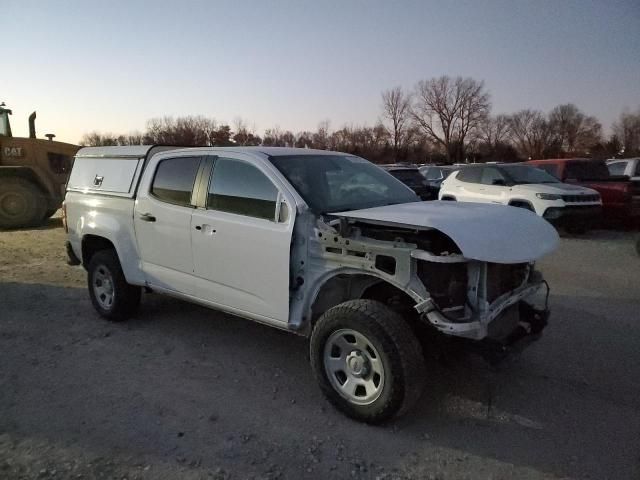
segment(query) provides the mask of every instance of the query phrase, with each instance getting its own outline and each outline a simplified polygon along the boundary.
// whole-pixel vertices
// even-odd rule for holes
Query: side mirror
[[[506,186],[506,182],[502,179],[495,179],[492,181],[492,185],[501,186]]]
[[[278,223],[285,223],[288,221],[289,217],[289,208],[287,204],[283,202],[280,205],[280,207],[278,217]]]

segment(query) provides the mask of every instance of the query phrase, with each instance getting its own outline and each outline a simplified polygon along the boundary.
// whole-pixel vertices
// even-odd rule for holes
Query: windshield
[[[301,155],[299,156],[271,156],[270,161],[288,180],[315,213],[327,213],[368,208],[379,206],[421,201],[418,196],[406,186],[383,170],[364,159],[355,156],[327,155]]]
[[[504,165],[499,168],[507,174],[514,184],[529,184],[552,183],[559,183],[558,179],[541,169],[535,167],[523,165],[516,165],[504,166]]]

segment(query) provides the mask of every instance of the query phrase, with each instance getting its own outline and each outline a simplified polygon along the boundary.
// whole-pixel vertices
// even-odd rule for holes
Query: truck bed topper
[[[156,153],[163,151],[181,148],[174,146],[144,145],[142,146],[125,146],[87,147],[80,149],[76,155],[74,165],[67,186],[67,191],[72,191],[84,193],[104,194],[129,198],[135,198],[141,174],[151,157]]]

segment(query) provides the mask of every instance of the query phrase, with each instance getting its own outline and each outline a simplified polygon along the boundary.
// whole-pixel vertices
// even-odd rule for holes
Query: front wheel
[[[352,300],[333,307],[323,314],[314,327],[311,337],[310,348],[311,367],[323,393],[334,406],[352,418],[369,423],[380,423],[406,411],[419,399],[425,381],[425,370],[424,357],[418,340],[403,318],[383,304],[372,300]]]
[[[135,313],[140,303],[141,289],[126,282],[117,254],[114,250],[102,250],[97,252],[92,256],[88,266],[88,287],[91,300],[94,307],[101,316],[112,321],[121,321],[125,320]]]

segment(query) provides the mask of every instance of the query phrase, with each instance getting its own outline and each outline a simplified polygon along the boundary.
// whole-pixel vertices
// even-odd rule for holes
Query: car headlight
[[[558,200],[562,199],[562,195],[558,194],[538,193],[536,193],[536,197],[543,200]]]

